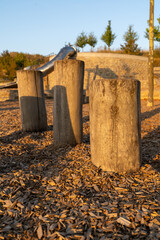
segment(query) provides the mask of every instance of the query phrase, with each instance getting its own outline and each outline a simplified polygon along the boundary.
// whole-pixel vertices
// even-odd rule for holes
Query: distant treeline
[[[23,69],[28,66],[32,66],[35,67],[48,61],[48,57],[43,56],[38,54],[33,55],[24,53],[12,52],[8,52],[10,51],[6,50],[2,52],[0,56],[0,79],[3,80],[14,80],[14,79],[16,76],[16,71],[19,70]]]
[[[16,77],[16,71],[19,70],[23,69],[28,66],[32,66],[33,69],[37,68],[39,65],[43,65],[45,63],[49,61],[49,57],[48,57],[38,54],[33,55],[31,54],[26,53],[10,52],[7,49],[5,52],[4,50],[0,56],[0,82],[1,80],[3,81],[8,80],[13,81]],[[154,66],[156,67],[160,67],[160,48],[155,48],[154,53]],[[113,53],[117,53],[122,54],[125,52],[120,49],[121,50],[111,50],[113,51],[108,50],[104,47],[100,47],[94,52],[101,52],[106,53],[108,52]],[[148,51],[141,51],[139,55],[148,57]]]

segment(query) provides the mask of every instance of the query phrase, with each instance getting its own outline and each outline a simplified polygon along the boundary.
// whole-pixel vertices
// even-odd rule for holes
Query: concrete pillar
[[[46,130],[47,128],[47,118],[45,104],[43,85],[43,80],[42,75],[40,71],[30,70],[18,70],[17,73],[18,87],[20,106],[21,113],[22,129],[24,131],[31,131],[33,132]]]
[[[75,145],[82,142],[82,135],[83,131],[82,126],[82,106],[83,90],[84,68],[84,62],[77,60],[69,59],[67,60],[60,60],[55,62],[54,68],[55,80],[53,90],[54,99],[53,116],[53,127],[54,139],[57,145],[61,145],[66,144]]]
[[[97,167],[101,167],[104,171],[121,172],[135,171],[138,170],[140,166],[141,156],[141,139],[140,116],[141,109],[140,104],[140,82],[136,80],[126,79],[128,80],[118,79],[99,79],[91,82],[89,91],[90,93],[90,131],[91,151],[91,155],[92,161]]]

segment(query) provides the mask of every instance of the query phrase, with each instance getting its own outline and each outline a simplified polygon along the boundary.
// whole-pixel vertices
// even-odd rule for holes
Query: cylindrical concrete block
[[[91,151],[91,155],[92,161],[97,167],[101,167],[104,171],[121,172],[126,172],[135,171],[140,168],[141,154],[141,138],[140,115],[141,106],[140,105],[140,82],[136,80],[110,79],[101,79],[93,81],[90,85],[89,92],[90,96],[90,131]]]
[[[47,117],[46,112],[44,95],[43,82],[42,74],[40,71],[30,70],[29,71],[25,70],[19,70],[18,72],[17,70],[18,89],[20,105],[21,114],[22,128],[23,131],[42,131],[47,129]]]
[[[75,145],[82,142],[82,135],[83,131],[82,126],[82,106],[83,90],[84,68],[84,62],[77,60],[70,59],[66,60],[60,60],[55,62],[54,68],[55,76],[55,80],[53,90],[54,99],[53,114],[53,128],[54,140],[56,144],[61,145],[66,144]]]

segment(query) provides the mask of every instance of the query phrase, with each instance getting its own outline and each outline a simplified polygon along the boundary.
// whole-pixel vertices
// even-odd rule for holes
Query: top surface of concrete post
[[[47,118],[45,104],[43,85],[43,81],[42,74],[40,71],[30,70],[29,71],[25,70],[19,70],[21,71],[17,71],[18,87],[19,96],[21,113],[22,126],[22,130],[25,131],[39,131],[46,130],[47,128]]]
[[[140,147],[140,137],[141,133],[140,130],[140,82],[136,80],[110,79],[101,79],[93,81],[90,86],[90,130],[91,150],[91,154],[92,162],[97,166],[101,168],[106,171],[121,172],[134,171],[140,168],[140,163],[141,158]]]
[[[54,104],[53,115],[54,139],[57,144],[69,144],[74,145],[82,141],[82,106],[83,90],[84,68],[84,62],[73,59],[69,59],[67,60],[62,60],[55,62],[55,66],[54,70],[55,72],[55,80],[53,89],[54,91]]]

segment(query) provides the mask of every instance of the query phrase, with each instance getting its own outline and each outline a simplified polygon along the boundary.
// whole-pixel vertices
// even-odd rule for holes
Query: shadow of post
[[[74,106],[74,102],[72,103],[68,103],[66,88],[66,87],[60,85],[56,85],[53,89],[54,96],[53,115],[53,131],[54,141],[59,145],[69,144],[73,146],[82,141],[82,111]]]
[[[102,78],[107,79],[117,79],[118,77],[118,75],[113,71],[109,68],[102,68],[96,67],[98,68],[87,68],[86,70],[88,73],[88,78],[87,83],[89,86],[89,82],[94,79],[91,79],[91,74],[92,72],[95,76],[95,74]]]
[[[20,97],[20,107],[21,111],[22,129],[24,131],[42,131],[47,130],[47,118],[45,105],[44,98],[40,97],[25,96],[21,96],[23,97]]]
[[[141,121],[142,121],[151,117],[159,113],[160,113],[160,108],[156,108],[156,109],[149,111],[147,111],[141,114]]]
[[[153,166],[153,168],[160,172],[160,126],[153,130],[155,131],[150,132],[146,135],[143,137],[142,142],[142,164],[149,163]]]

